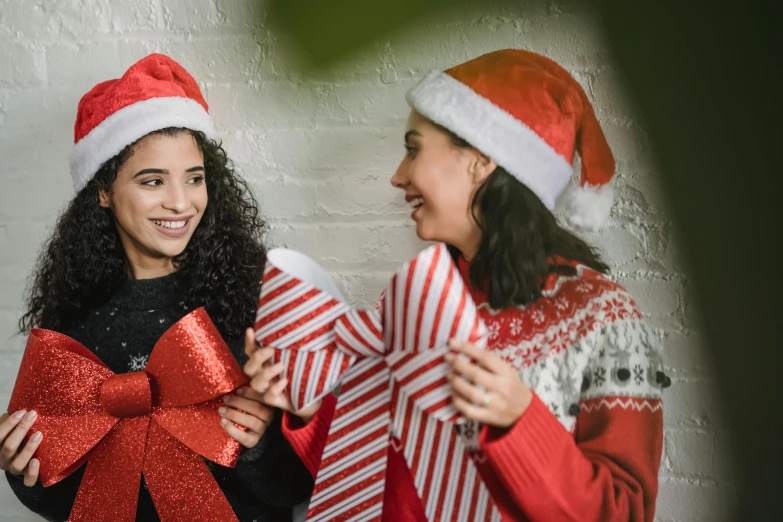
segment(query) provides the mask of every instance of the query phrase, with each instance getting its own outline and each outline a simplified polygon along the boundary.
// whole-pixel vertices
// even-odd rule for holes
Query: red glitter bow
[[[379,522],[382,518],[388,447],[398,441],[428,520],[499,521],[500,515],[462,438],[455,433],[455,425],[463,422],[452,403],[445,359],[448,339],[469,340],[480,347],[485,347],[488,333],[444,243],[427,248],[398,271],[387,287],[378,311],[353,311],[322,269],[307,257],[294,251],[276,250],[269,251],[256,320],[256,338],[262,345],[274,347],[289,379],[291,402],[300,409],[342,385],[336,409],[329,431],[307,517],[310,522],[361,520]]]
[[[143,371],[116,375],[94,354],[73,339],[50,330],[34,329],[29,337],[9,407],[10,411],[35,409],[39,415],[34,428],[45,435],[35,455],[40,460],[40,479],[45,487],[65,478],[87,461],[87,466],[69,520],[74,521],[135,521],[140,478],[143,474],[160,518],[163,522],[207,520],[238,520],[202,457],[231,468],[239,456],[239,444],[220,427],[217,409],[222,403],[221,397],[245,383],[247,379],[204,309],[200,308],[190,313],[171,327],[156,344]]]

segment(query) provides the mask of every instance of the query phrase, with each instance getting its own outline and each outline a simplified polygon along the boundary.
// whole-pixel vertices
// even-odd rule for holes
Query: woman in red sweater
[[[469,421],[460,429],[503,520],[556,521],[653,521],[662,443],[661,391],[671,383],[663,371],[656,337],[644,326],[641,313],[624,289],[604,275],[608,269],[591,247],[557,222],[552,211],[558,198],[564,208],[564,217],[573,227],[598,227],[611,211],[614,160],[585,92],[565,70],[545,57],[516,49],[487,54],[444,72],[433,72],[407,94],[412,110],[405,135],[406,155],[391,180],[412,206],[417,235],[424,240],[445,242],[449,248],[490,332],[487,351],[465,343],[452,343],[453,354],[465,354],[467,358],[450,357],[454,405]],[[278,378],[283,366],[268,364],[273,348],[256,348],[250,331],[245,343],[251,358],[245,369],[253,379],[246,393],[285,410],[284,433],[315,476],[336,404],[333,395],[295,414],[285,393],[286,380]],[[382,521],[422,521],[426,519],[404,459],[392,444],[389,455]],[[581,181],[567,190],[575,152],[582,157]]]

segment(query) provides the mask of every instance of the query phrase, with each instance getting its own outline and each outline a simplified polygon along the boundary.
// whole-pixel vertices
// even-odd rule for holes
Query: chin
[[[419,239],[424,240],[422,241],[437,242],[442,241],[438,236],[432,229],[433,228],[421,223],[417,223],[416,229],[416,233]]]
[[[177,256],[183,253],[187,246],[189,242],[189,238],[183,238],[175,244],[163,245],[155,245],[158,247],[153,250],[158,252],[162,257],[172,258]]]

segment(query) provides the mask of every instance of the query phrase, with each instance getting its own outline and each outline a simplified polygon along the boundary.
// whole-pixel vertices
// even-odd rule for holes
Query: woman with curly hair
[[[246,361],[242,335],[246,326],[253,323],[266,250],[259,239],[265,225],[246,183],[235,173],[215,134],[204,100],[194,79],[177,63],[164,55],[150,55],[132,66],[121,79],[99,83],[80,101],[75,130],[76,145],[70,161],[76,194],[59,219],[34,271],[26,312],[20,321],[20,330],[27,334],[33,328],[46,328],[70,336],[91,350],[116,374],[142,370],[156,342],[167,329],[195,308],[204,306],[240,365]],[[307,498],[312,489],[312,478],[284,437],[272,408],[233,393],[223,399],[221,426],[244,447],[235,469],[210,464],[211,471],[240,521],[291,520],[291,507]],[[84,472],[84,467],[46,489],[38,480],[39,461],[33,455],[43,436],[35,430],[36,412],[18,411],[0,417],[0,468],[6,470],[8,481],[23,505],[50,520],[67,520]],[[136,520],[159,520],[149,492],[142,482],[138,498]],[[22,441],[30,431],[34,432],[26,444]]]

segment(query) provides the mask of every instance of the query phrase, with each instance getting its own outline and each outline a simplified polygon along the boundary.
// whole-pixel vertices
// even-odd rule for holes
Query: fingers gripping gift
[[[463,442],[453,427],[462,421],[451,402],[451,389],[446,377],[448,368],[444,357],[449,339],[468,340],[483,348],[486,344],[486,329],[444,244],[425,249],[397,272],[387,287],[378,311],[358,311],[349,306],[321,267],[302,254],[288,250],[271,250],[267,259],[256,322],[256,338],[262,345],[277,348],[275,357],[285,365],[283,376],[289,379],[292,405],[299,410],[323,397],[340,384],[340,394],[324,451],[307,520],[381,519],[388,446],[398,439],[428,520],[449,520],[470,514],[470,520],[499,520],[499,515]]]

